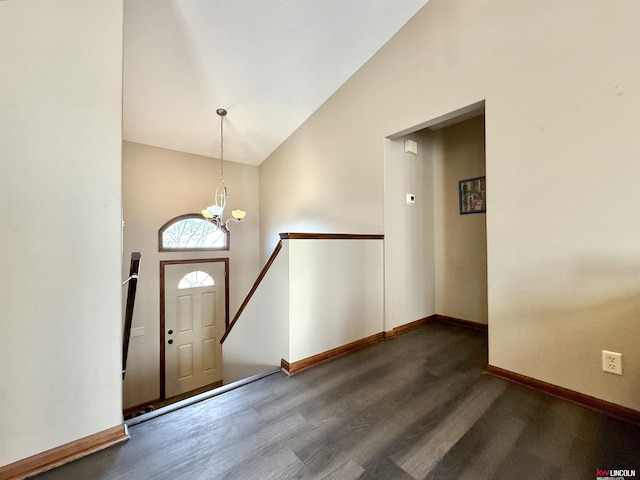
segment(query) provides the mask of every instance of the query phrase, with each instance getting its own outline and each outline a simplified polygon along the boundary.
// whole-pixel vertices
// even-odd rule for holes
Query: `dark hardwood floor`
[[[109,479],[307,479],[505,479],[596,479],[596,469],[634,469],[640,477],[640,426],[626,423],[483,373],[487,357],[487,334],[458,326],[434,323],[291,377],[278,373],[205,401],[131,427],[129,441],[36,477],[40,480]]]

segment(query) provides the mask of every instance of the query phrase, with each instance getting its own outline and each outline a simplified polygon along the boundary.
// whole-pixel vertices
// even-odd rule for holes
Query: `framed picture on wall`
[[[482,176],[459,181],[459,211],[460,215],[467,214],[482,213],[486,212],[486,181],[485,176]]]

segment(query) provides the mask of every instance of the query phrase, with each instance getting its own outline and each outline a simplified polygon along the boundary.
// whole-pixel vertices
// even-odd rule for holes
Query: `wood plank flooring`
[[[596,469],[634,469],[640,477],[640,426],[626,423],[482,373],[487,361],[486,333],[436,322],[291,377],[278,373],[243,387],[130,428],[132,440],[38,476],[38,480],[137,479],[319,479],[330,480],[375,479],[550,479],[596,479]]]

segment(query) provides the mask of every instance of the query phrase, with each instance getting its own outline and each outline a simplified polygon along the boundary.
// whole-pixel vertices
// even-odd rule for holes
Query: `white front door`
[[[165,301],[165,397],[168,398],[218,382],[222,381],[222,352],[219,340],[224,333],[225,325],[225,262],[203,262],[201,263],[169,264],[165,265],[164,281]]]

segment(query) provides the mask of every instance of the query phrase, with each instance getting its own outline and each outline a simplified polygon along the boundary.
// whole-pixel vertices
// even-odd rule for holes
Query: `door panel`
[[[191,294],[187,295],[182,295],[177,297],[178,306],[177,310],[178,330],[181,333],[185,333],[189,332],[193,330],[193,298]]]
[[[203,340],[203,371],[209,371],[215,369],[216,365],[215,358],[215,340],[213,339]]]
[[[202,294],[202,309],[203,327],[213,327],[214,325],[216,297],[214,292],[207,292]]]
[[[170,264],[165,265],[164,283],[165,355],[165,397],[169,398],[222,380],[222,354],[219,340],[224,333],[225,323],[225,262],[202,262],[200,263]],[[182,282],[182,285],[194,285],[189,288],[178,288],[181,280],[187,275],[195,271],[206,272],[213,280],[214,285],[201,286],[192,282]]]
[[[193,375],[193,344],[186,344],[184,345],[179,345],[178,348],[179,353],[178,356],[179,360],[178,365],[179,372],[178,379],[181,380],[187,379]]]

